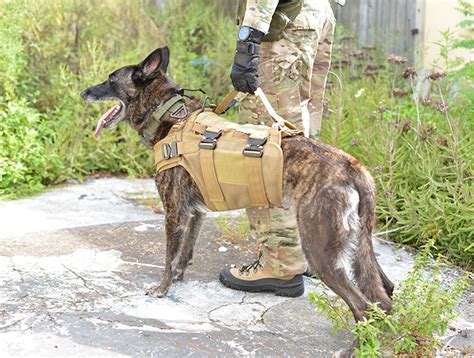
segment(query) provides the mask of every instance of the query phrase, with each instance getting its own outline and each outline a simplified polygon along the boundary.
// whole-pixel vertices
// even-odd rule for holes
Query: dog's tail
[[[355,256],[353,262],[353,271],[358,287],[371,302],[379,302],[381,308],[388,312],[390,311],[392,306],[391,297],[393,290],[393,284],[388,278],[382,270],[376,259],[372,243],[372,233],[375,223],[375,185],[371,176],[365,168],[361,168],[354,179],[354,185],[359,194],[359,205],[358,212],[360,220],[360,227],[358,245],[355,251]]]

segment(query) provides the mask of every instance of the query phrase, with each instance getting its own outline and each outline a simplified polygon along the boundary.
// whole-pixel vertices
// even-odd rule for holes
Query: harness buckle
[[[266,143],[267,142],[267,138],[260,139],[256,138],[253,138],[249,137],[247,146],[243,149],[242,154],[247,157],[257,158],[261,158],[263,155],[263,147]]]
[[[168,160],[173,157],[179,156],[178,150],[178,146],[176,141],[169,143],[164,143],[162,146],[162,155],[163,159]]]
[[[221,136],[222,132],[214,132],[207,130],[206,129],[203,135],[203,138],[199,144],[199,148],[202,149],[214,150],[216,148],[217,144],[217,139]]]
[[[141,138],[142,142],[146,147],[151,148],[152,148],[151,142],[153,138],[153,136],[150,136],[147,132],[143,132]]]
[[[170,116],[171,118],[180,119],[185,119],[188,115],[188,111],[184,103],[183,104],[171,113],[170,112]],[[181,114],[179,113],[182,112]]]

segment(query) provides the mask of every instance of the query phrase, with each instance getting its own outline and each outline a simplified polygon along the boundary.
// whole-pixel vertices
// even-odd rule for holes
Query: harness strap
[[[261,156],[263,156],[263,145],[266,143],[267,139],[249,137],[247,148],[242,152],[245,157],[245,167],[248,179],[249,187],[249,192],[253,202],[257,205],[261,206],[265,206],[269,205],[269,201],[266,195]]]
[[[162,120],[162,117],[168,113],[172,114],[179,111],[180,108],[184,106],[183,97],[180,95],[176,95],[163,104],[158,107],[156,112],[151,119],[147,127],[143,130],[142,135],[142,140],[144,144],[148,147],[150,147],[151,142]]]
[[[214,160],[214,150],[200,150],[200,158],[201,168],[205,185],[210,199],[218,210],[226,210],[225,199],[218,181],[217,174],[215,169]]]

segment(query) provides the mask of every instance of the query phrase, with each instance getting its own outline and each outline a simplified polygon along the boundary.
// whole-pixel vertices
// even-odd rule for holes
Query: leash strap
[[[255,91],[255,95],[258,97],[273,120],[281,128],[286,128],[295,131],[299,131],[299,129],[291,123],[286,120],[282,117],[276,112],[264,93],[260,87]],[[242,93],[232,90],[224,99],[222,103],[218,105],[214,111],[217,115],[224,113],[231,105],[233,101],[240,101],[247,95]]]
[[[281,126],[285,126],[285,120],[279,115],[276,112],[269,101],[268,100],[266,96],[260,87],[255,91],[255,95],[259,98],[269,114],[275,122]]]
[[[274,109],[261,88],[260,87],[255,91],[255,95],[257,95],[263,104],[270,116],[281,129],[288,129],[292,131],[300,132],[300,131],[296,126],[279,115]]]

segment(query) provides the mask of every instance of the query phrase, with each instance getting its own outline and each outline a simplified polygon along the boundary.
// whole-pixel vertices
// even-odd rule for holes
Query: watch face
[[[248,39],[251,33],[250,28],[245,26],[239,30],[239,40],[241,40],[243,41]]]

